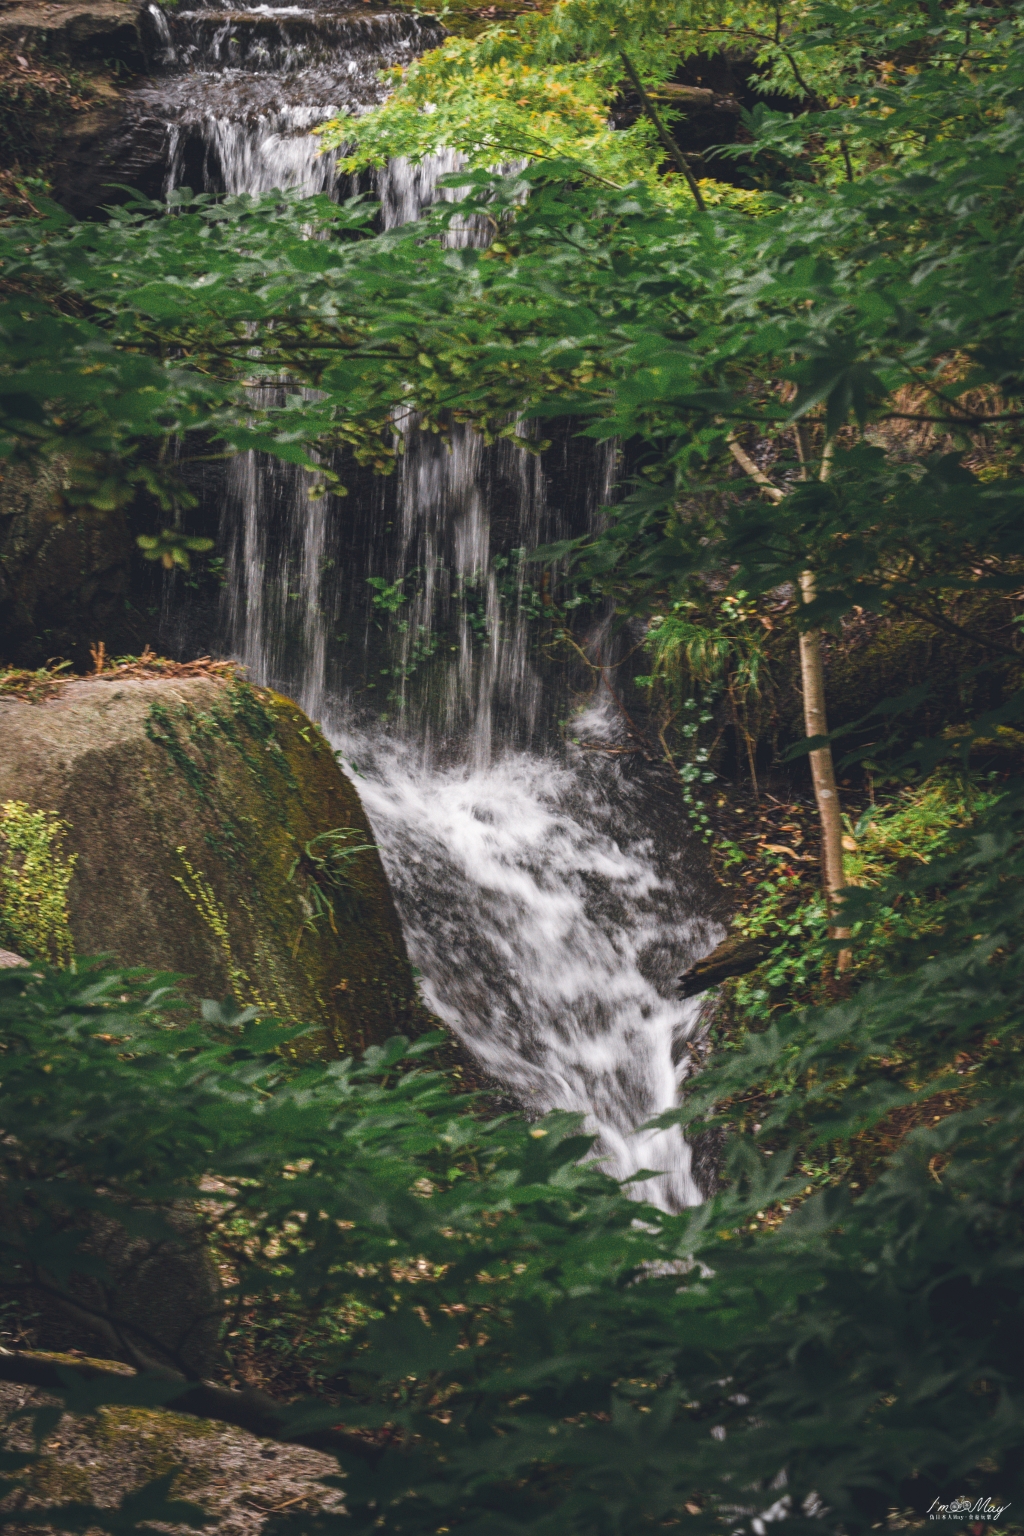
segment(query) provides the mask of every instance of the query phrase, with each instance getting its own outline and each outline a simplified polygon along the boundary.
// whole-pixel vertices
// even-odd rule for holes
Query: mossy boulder
[[[71,935],[79,955],[112,954],[119,962],[182,973],[184,991],[193,997],[235,997],[288,1021],[322,1024],[335,1048],[358,1050],[397,1033],[415,1033],[430,1021],[418,998],[392,897],[358,796],[317,727],[288,698],[228,676],[73,680],[43,703],[0,702],[0,802],[18,801],[66,821],[65,852],[76,857],[67,897]],[[321,856],[332,849],[342,852],[332,865]],[[17,951],[17,934],[0,938]],[[347,828],[336,840],[324,835]]]
[[[48,1393],[0,1382],[0,1412],[9,1422],[8,1447],[38,1457],[15,1473],[3,1512],[10,1523],[13,1510],[25,1511],[25,1522],[8,1524],[7,1530],[21,1534],[41,1527],[27,1523],[47,1507],[73,1501],[109,1508],[148,1481],[171,1474],[169,1498],[197,1504],[208,1516],[201,1528],[209,1536],[259,1536],[275,1508],[308,1517],[312,1530],[331,1512],[339,1520],[344,1507],[335,1458],[300,1446],[258,1438],[242,1430],[167,1411],[118,1406],[101,1408],[92,1414],[66,1414],[35,1443],[32,1434],[32,1413],[56,1402]],[[183,1533],[190,1528],[175,1523],[158,1529]],[[56,1363],[82,1366],[81,1356],[69,1357]]]

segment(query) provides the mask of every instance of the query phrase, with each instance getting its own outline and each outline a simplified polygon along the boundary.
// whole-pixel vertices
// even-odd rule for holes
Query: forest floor
[[[216,1530],[220,1536],[257,1536],[271,1515],[284,1511],[314,1514],[342,1509],[343,1493],[329,1482],[339,1476],[335,1458],[304,1448],[258,1438],[242,1430],[167,1411],[105,1406],[90,1416],[65,1414],[42,1441],[40,1459],[31,1465],[21,1488],[0,1504],[9,1536],[40,1530],[36,1523],[17,1524],[17,1511],[33,1512],[65,1500],[109,1506],[118,1504],[125,1494],[154,1479],[172,1476],[170,1497],[196,1505],[210,1515],[206,1530]],[[56,1402],[37,1390],[0,1382],[0,1417],[21,1416],[24,1422],[11,1433],[10,1446],[16,1451],[32,1451],[31,1414]],[[181,1531],[195,1527],[160,1525],[162,1530]]]

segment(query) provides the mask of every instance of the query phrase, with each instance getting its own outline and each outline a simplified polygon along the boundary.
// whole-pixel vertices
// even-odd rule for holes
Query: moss
[[[99,1445],[117,1443],[124,1434],[155,1441],[154,1450],[158,1456],[170,1445],[181,1439],[208,1439],[223,1433],[221,1427],[211,1421],[170,1411],[123,1407],[101,1408],[89,1424],[89,1436]]]
[[[190,997],[234,996],[284,1020],[323,1026],[322,1047],[357,1050],[397,1033],[416,1033],[435,1024],[418,1000],[390,891],[359,799],[323,736],[290,699],[219,676],[70,682],[48,704],[3,704],[5,741],[0,749],[0,793],[34,783],[38,802],[60,812],[75,807],[70,842],[79,855],[70,892],[71,927],[79,953],[111,952],[125,963],[154,965],[185,974],[184,989]],[[337,829],[355,829],[345,875],[358,899],[334,902],[334,921],[310,922],[317,869],[304,850],[322,848]]]
[[[100,1408],[95,1414],[62,1420],[50,1452],[30,1467],[23,1481],[34,1501],[91,1503],[104,1500],[111,1472],[119,1469],[130,1487],[176,1472],[171,1496],[187,1497],[195,1485],[201,1486],[208,1478],[182,1466],[184,1442],[214,1439],[225,1432],[222,1427],[209,1421],[165,1411],[120,1407]],[[77,1442],[78,1461],[69,1461],[63,1454],[63,1439],[71,1432]]]
[[[63,857],[62,846],[69,824],[43,810],[33,810],[24,802],[11,800],[0,804],[0,941],[23,957],[66,966],[71,962],[73,949],[68,910],[68,892],[77,856]]]
[[[337,805],[344,818],[331,825],[353,826],[370,837],[358,798],[342,778],[326,740],[289,699],[236,681],[211,708],[199,712],[184,704],[174,711],[154,705],[147,723],[147,735],[167,753],[168,772],[204,822],[203,839],[208,851],[238,872],[234,891],[218,893],[198,850],[178,845],[175,851],[184,868],[172,876],[217,944],[225,977],[240,1001],[249,1002],[292,1020],[324,1020],[338,1046],[360,1045],[400,1026],[414,999],[407,962],[392,944],[381,953],[381,933],[390,926],[381,902],[391,903],[375,859],[353,872],[364,900],[333,933],[319,932],[300,943],[309,926],[309,904],[303,880],[290,879],[308,841],[325,834],[324,811]]]
[[[25,1485],[36,1500],[56,1503],[75,1502],[90,1503],[92,1496],[91,1479],[84,1468],[62,1462],[56,1457],[46,1457],[32,1465],[24,1479]]]

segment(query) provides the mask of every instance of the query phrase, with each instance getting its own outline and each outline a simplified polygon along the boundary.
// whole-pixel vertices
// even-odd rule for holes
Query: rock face
[[[74,680],[46,703],[0,702],[0,801],[16,800],[63,817],[69,825],[65,850],[78,856],[68,896],[71,930],[79,955],[112,954],[119,962],[181,972],[184,992],[194,997],[234,997],[285,1020],[325,1025],[337,1048],[357,1050],[397,1033],[417,1033],[430,1021],[418,999],[391,895],[376,850],[346,851],[373,841],[359,799],[316,727],[286,698],[229,677]]]
[[[159,28],[166,25],[158,8],[133,0],[0,0],[0,137],[20,174],[43,174],[51,184],[54,198],[78,218],[94,217],[104,206],[125,201],[129,184],[150,197],[161,195],[167,148],[166,127],[140,111],[135,86],[141,76],[162,65],[163,42]],[[5,498],[0,488],[0,518]]]
[[[59,460],[33,473],[27,466],[6,466],[0,476],[0,654],[15,665],[36,667],[55,655],[68,655],[85,668],[89,662],[84,640],[102,635],[115,651],[138,649],[139,636],[134,633],[126,600],[129,588],[131,541],[121,513],[101,522],[55,515],[55,505],[63,484]]]
[[[132,69],[144,69],[148,63],[141,19],[142,5],[121,0],[93,0],[89,2],[49,0],[38,3],[5,4],[0,10],[0,38],[22,46],[27,45],[43,53],[77,60],[95,59],[107,62],[118,61]]]
[[[52,169],[53,197],[77,219],[93,218],[101,208],[124,202],[128,195],[124,188],[129,185],[148,197],[160,198],[165,172],[167,137],[164,125],[134,110],[130,100],[104,102],[70,122],[61,144],[55,149]]]

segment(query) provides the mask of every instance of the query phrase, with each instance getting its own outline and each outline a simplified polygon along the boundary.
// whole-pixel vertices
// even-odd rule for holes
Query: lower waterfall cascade
[[[315,476],[250,452],[234,459],[218,492],[225,595],[201,640],[242,661],[251,680],[279,687],[318,721],[353,776],[370,819],[428,1005],[531,1116],[559,1107],[584,1114],[607,1170],[667,1209],[699,1202],[688,1145],[678,1130],[636,1130],[677,1103],[700,1003],[676,998],[674,977],[721,936],[710,918],[699,850],[671,776],[639,753],[622,710],[615,658],[628,648],[607,614],[581,636],[582,676],[538,640],[537,574],[525,558],[533,547],[592,527],[614,490],[616,454],[566,436],[542,456],[504,439],[490,447],[467,429],[454,428],[449,444],[417,431],[415,420],[402,425],[405,452],[391,481],[354,484],[347,499],[313,493]],[[166,187],[258,193],[272,188],[335,192],[338,166],[309,129],[340,111],[362,111],[384,98],[377,72],[440,41],[432,19],[340,5],[208,7],[168,14],[150,5],[161,73],[138,89],[139,110],[160,118],[166,135]],[[437,183],[458,161],[442,154],[422,166],[395,160],[376,177],[385,227],[408,222],[445,189]],[[172,588],[164,608],[164,639],[182,650],[195,646],[194,615]]]

